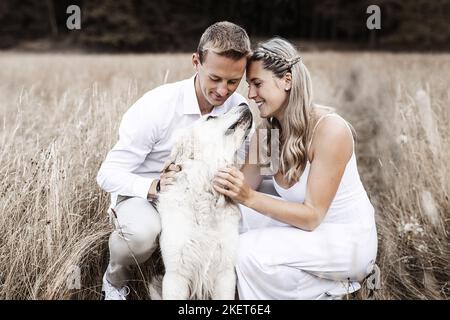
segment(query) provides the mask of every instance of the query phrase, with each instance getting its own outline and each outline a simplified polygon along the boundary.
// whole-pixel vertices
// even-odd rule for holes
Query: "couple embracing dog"
[[[192,58],[195,75],[187,80],[161,86],[146,93],[124,114],[119,130],[119,140],[108,154],[97,175],[97,181],[100,187],[111,194],[110,218],[115,227],[109,239],[110,262],[103,277],[103,290],[107,300],[125,300],[129,290],[127,286],[132,266],[147,261],[156,248],[159,238],[165,269],[162,285],[162,299],[234,299],[236,283],[240,299],[297,299],[338,298],[359,288],[359,282],[371,272],[375,261],[377,245],[374,211],[358,175],[354,153],[352,127],[329,108],[313,104],[310,75],[296,49],[286,40],[276,38],[262,44],[252,53],[248,36],[244,29],[230,22],[217,22],[206,29]],[[246,99],[236,92],[245,71],[249,89],[248,97],[256,102],[265,128],[280,132],[277,146],[270,153],[281,153],[272,176],[273,184],[281,198],[256,191],[263,180],[260,164],[247,161],[241,169],[236,160],[253,122]],[[258,134],[250,138],[250,149],[259,150]]]

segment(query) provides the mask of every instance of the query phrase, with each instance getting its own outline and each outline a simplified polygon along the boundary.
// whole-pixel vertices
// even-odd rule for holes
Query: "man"
[[[155,240],[160,232],[160,218],[153,202],[157,197],[159,190],[164,191],[173,181],[173,176],[179,168],[171,165],[165,173],[161,174],[174,142],[173,132],[178,129],[190,126],[200,119],[210,116],[216,116],[224,113],[234,106],[247,101],[242,96],[235,92],[245,71],[247,58],[250,53],[250,41],[244,29],[230,22],[218,22],[207,28],[201,37],[196,53],[191,57],[196,74],[190,79],[158,87],[148,92],[135,103],[124,115],[119,130],[119,140],[108,154],[97,175],[97,182],[102,189],[111,193],[112,202],[109,213],[115,227],[109,239],[110,261],[103,278],[103,288],[106,300],[125,300],[129,290],[126,284],[129,279],[131,266],[146,261],[152,254],[156,246]]]

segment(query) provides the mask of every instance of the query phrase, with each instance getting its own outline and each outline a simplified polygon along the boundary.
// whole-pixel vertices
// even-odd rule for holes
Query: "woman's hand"
[[[216,191],[230,198],[234,201],[241,204],[248,206],[252,199],[254,192],[245,180],[244,175],[241,171],[234,167],[230,166],[219,170],[216,174],[213,180],[213,186]]]

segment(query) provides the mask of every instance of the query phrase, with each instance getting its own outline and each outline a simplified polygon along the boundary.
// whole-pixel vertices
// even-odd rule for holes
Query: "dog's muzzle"
[[[230,126],[227,130],[227,135],[229,134],[238,127],[242,126],[246,128],[244,129],[248,131],[251,129],[252,125],[253,116],[250,110],[246,104],[240,104],[239,107],[243,108],[242,114],[241,115],[237,120],[237,121]]]

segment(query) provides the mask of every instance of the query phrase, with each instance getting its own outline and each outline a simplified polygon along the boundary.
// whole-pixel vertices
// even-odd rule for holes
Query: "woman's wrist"
[[[258,192],[250,188],[249,192],[249,196],[247,198],[242,204],[247,207],[253,209],[256,202],[256,197],[257,199]]]

